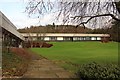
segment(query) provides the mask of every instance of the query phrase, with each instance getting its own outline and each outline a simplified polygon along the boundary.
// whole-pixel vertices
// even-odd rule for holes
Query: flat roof
[[[22,40],[24,40],[24,38],[17,30],[17,29],[13,23],[0,11],[0,26],[6,30],[10,32]]]

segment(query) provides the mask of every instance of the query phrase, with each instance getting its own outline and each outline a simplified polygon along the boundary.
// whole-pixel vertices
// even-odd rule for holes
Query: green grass
[[[2,76],[8,77],[13,76],[22,76],[24,73],[26,69],[28,61],[27,63],[26,60],[12,52],[8,52],[10,53],[2,53]]]
[[[96,62],[102,64],[110,63],[117,64],[118,62],[118,43],[116,42],[103,43],[99,42],[51,42],[54,46],[50,48],[31,48],[31,50],[51,60],[60,61],[70,62],[74,64],[84,64],[92,62]],[[67,66],[69,65],[64,64],[65,67],[68,68],[72,69],[72,67]]]

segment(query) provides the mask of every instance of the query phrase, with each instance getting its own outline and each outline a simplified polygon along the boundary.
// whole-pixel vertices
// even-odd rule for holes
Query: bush
[[[89,80],[94,78],[95,79],[101,80],[102,79],[116,79],[114,80],[119,79],[120,79],[120,69],[118,65],[113,64],[105,65],[101,65],[94,62],[93,63],[87,64],[82,65],[80,68],[80,69],[77,74],[78,76],[79,77],[84,80]]]

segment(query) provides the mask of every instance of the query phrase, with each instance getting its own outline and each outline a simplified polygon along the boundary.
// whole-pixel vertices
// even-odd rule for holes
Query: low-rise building
[[[16,26],[3,14],[0,10],[0,41],[1,45],[0,45],[2,48],[2,50],[3,48],[5,52],[6,49],[4,48],[11,47],[19,47],[19,45],[21,45],[24,40],[24,37],[18,32]]]
[[[100,41],[104,39],[105,39],[109,40],[110,36],[109,34],[88,34],[74,33],[21,33],[25,38],[26,41],[29,41],[27,40],[32,41],[42,41],[40,40],[47,41]]]

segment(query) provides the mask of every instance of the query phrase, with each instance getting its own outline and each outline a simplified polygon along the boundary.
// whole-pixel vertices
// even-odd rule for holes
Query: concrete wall
[[[45,41],[49,41],[49,37],[45,37],[44,39]]]
[[[2,77],[2,29],[0,25],[0,77]]]
[[[13,34],[17,37],[21,39],[22,40],[24,40],[24,38],[17,30],[17,29],[9,19],[1,12],[0,13],[0,26],[8,31]]]
[[[59,41],[62,41],[63,39],[63,37],[57,37],[58,42]]]

